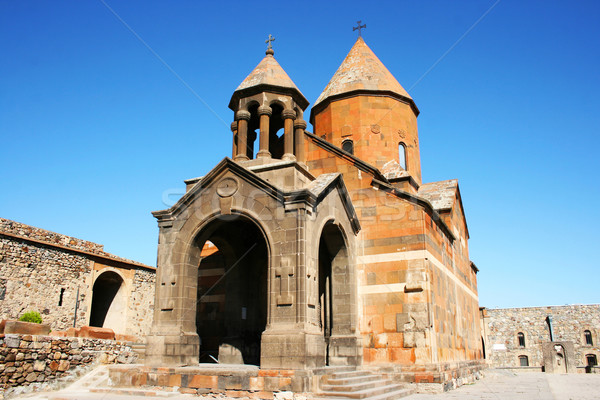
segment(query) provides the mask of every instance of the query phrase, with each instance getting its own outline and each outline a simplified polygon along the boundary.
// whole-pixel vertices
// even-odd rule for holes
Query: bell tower
[[[229,104],[229,108],[234,111],[234,121],[231,126],[233,138],[232,158],[236,161],[241,162],[256,159],[255,163],[263,163],[272,159],[293,160],[304,162],[304,152],[303,139],[306,123],[303,118],[303,113],[309,103],[293,82],[275,59],[271,43],[274,39],[269,34],[268,47],[265,57],[235,90]],[[258,136],[258,145],[255,143]]]
[[[360,35],[353,47],[313,106],[310,119],[316,135],[322,138],[380,169],[391,161],[396,162],[419,186],[421,182],[421,171],[417,121],[419,111],[413,100],[367,45]]]

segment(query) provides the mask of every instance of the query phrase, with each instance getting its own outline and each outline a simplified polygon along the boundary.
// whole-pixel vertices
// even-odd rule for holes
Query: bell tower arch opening
[[[247,145],[246,154],[249,159],[254,159],[256,158],[259,146],[256,143],[258,135],[257,136],[257,131],[259,128],[259,118],[257,110],[259,105],[255,101],[248,106],[248,111],[250,114],[250,118],[248,121],[246,147]]]
[[[274,103],[271,105],[272,113],[269,123],[269,130],[270,134],[269,141],[269,152],[271,153],[271,157],[277,159],[281,159],[284,154],[284,123],[282,115],[283,110],[283,106],[278,103]]]
[[[260,365],[261,345],[261,336],[266,326],[268,309],[268,249],[267,242],[260,228],[248,218],[237,215],[229,215],[216,218],[207,224],[198,234],[196,243],[202,249],[198,271],[196,319],[197,332],[200,338],[200,347],[199,362],[204,363],[215,362],[231,364],[245,364]]]

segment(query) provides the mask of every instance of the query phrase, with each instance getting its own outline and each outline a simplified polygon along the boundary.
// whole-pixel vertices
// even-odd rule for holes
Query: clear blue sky
[[[369,46],[409,92],[420,109],[419,128],[424,182],[458,177],[471,235],[470,256],[479,267],[480,305],[500,307],[599,302],[599,200],[600,52],[600,4],[596,1],[501,1],[490,11],[495,1],[277,2],[120,1],[104,0],[214,111],[215,115],[100,1],[0,1],[0,6],[0,216],[99,243],[112,253],[155,266],[158,229],[150,211],[168,208],[162,201],[170,193],[183,192],[183,179],[203,175],[231,151],[229,99],[234,89],[264,56],[266,35],[275,35],[275,56],[309,101],[314,102],[356,40],[351,28],[359,18],[368,25],[363,35]],[[485,12],[489,12],[420,82],[422,76]]]

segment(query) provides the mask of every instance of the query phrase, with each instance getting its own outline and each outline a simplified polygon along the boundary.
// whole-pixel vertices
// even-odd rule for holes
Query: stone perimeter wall
[[[7,334],[0,336],[0,393],[12,387],[36,384],[41,385],[57,378],[65,377],[73,373],[76,368],[89,365],[95,362],[110,364],[136,363],[137,355],[127,343],[108,340],[80,338],[64,338],[48,336],[39,336]]]
[[[519,368],[519,356],[524,355],[528,357],[530,369],[536,366],[538,372],[543,365],[542,344],[551,341],[546,317],[551,315],[555,341],[573,342],[575,353],[573,365],[577,368],[577,372],[584,372],[587,354],[595,354],[600,361],[600,304],[594,305],[575,305],[519,308],[497,309],[482,309],[482,333],[484,337],[486,356],[490,367]],[[593,345],[586,345],[584,334],[585,329],[592,333]],[[525,347],[520,347],[517,336],[519,332],[523,332],[525,339]]]

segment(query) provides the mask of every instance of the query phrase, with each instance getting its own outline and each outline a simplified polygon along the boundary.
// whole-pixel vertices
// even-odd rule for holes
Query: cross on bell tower
[[[273,55],[274,53],[273,49],[272,48],[272,42],[276,40],[275,39],[271,34],[269,34],[268,39],[264,42],[268,44],[266,54],[270,54]]]
[[[359,30],[358,31],[358,36],[361,37],[361,29],[364,28],[366,29],[366,24],[361,25],[362,20],[358,20],[360,21],[357,21],[357,27],[353,27],[353,31]]]

